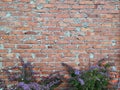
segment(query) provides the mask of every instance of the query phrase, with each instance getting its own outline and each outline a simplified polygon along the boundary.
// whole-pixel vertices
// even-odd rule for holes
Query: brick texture
[[[45,75],[51,72],[59,70],[63,70],[63,67],[61,66],[61,62],[65,62],[74,67],[79,67],[80,69],[84,69],[88,67],[89,61],[90,60],[91,65],[100,59],[105,57],[109,57],[110,61],[114,61],[119,73],[120,71],[120,0],[0,0],[0,68],[3,67],[13,65],[18,62],[18,57],[21,56],[26,60],[33,62],[34,65],[41,67],[41,75]]]

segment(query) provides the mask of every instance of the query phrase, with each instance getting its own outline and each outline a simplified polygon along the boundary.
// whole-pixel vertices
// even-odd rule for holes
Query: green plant
[[[87,70],[83,71],[75,69],[68,65],[64,63],[61,64],[66,67],[68,72],[69,72],[70,76],[71,77],[67,80],[69,84],[73,87],[74,87],[74,90],[107,90],[107,86],[109,83],[109,78],[110,80],[109,75],[107,69],[110,65],[107,63],[103,66],[100,66],[102,65],[98,63],[98,64],[94,66],[89,66],[91,67]]]

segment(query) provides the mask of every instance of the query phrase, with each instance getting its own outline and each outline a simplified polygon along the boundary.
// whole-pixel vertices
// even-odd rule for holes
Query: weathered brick
[[[44,54],[36,54],[36,57],[42,57],[40,58],[44,57],[45,59],[46,55]]]
[[[17,45],[17,48],[20,49],[29,49],[33,47],[30,45]]]
[[[59,40],[55,43],[60,44],[69,44],[71,42],[64,40]]]
[[[82,18],[84,16],[81,14],[75,14],[70,16],[73,16],[71,17],[78,18]]]
[[[57,27],[53,28],[55,27],[49,27],[48,30],[53,31],[57,31],[62,29],[60,28],[55,28]]]
[[[32,57],[30,53],[32,52],[28,53],[30,54],[26,53],[21,53],[21,55],[20,53],[21,57],[26,58],[31,58]]]
[[[103,5],[107,3],[108,2],[100,1],[95,1],[94,4],[101,5]]]
[[[79,4],[86,4],[84,5],[94,4],[94,2],[92,1],[80,1]]]
[[[19,0],[22,2],[30,2],[30,0]]]
[[[26,50],[25,51],[25,52],[30,53],[39,53],[41,51],[37,49],[28,49]]]
[[[46,40],[48,41],[43,40],[42,43],[45,44],[54,44],[56,42],[52,41]]]
[[[16,53],[24,53],[27,52],[23,49],[15,49],[11,52]]]
[[[71,8],[70,5],[65,5],[63,4],[59,5],[61,4],[57,5],[57,8],[60,9],[70,9]]]
[[[68,14],[60,14],[56,15],[56,18],[69,18],[71,16]]]
[[[113,18],[114,16],[110,14],[105,14],[101,15],[101,18]]]
[[[15,48],[15,45],[13,44],[4,44],[4,48]]]
[[[47,8],[54,8],[56,6],[53,4],[45,4],[44,7]]]
[[[93,5],[78,5],[80,6],[75,5],[77,6],[73,5],[72,8],[75,9],[94,9],[96,7]]]
[[[28,31],[23,34],[30,35],[36,35],[37,33],[33,31]]]
[[[7,53],[7,50],[3,49],[0,49],[0,53]]]
[[[54,14],[50,14],[49,13],[45,14],[40,14],[41,17],[54,17]]]
[[[20,30],[31,30],[31,28],[29,27],[18,27],[15,29]]]
[[[12,2],[14,0],[1,0],[4,2]]]
[[[25,43],[23,44],[37,44],[39,43],[35,40],[28,40],[23,42]]]

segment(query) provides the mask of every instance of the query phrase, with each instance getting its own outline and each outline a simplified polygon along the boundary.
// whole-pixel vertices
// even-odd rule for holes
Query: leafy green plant
[[[66,67],[68,72],[69,72],[70,77],[71,78],[67,79],[68,83],[72,86],[70,87],[74,87],[74,90],[107,90],[107,86],[109,83],[109,79],[110,81],[109,75],[107,69],[110,65],[107,63],[103,66],[102,67],[100,63],[98,63],[98,64],[94,66],[89,66],[91,67],[87,70],[83,70],[83,71],[75,69],[68,65],[64,63],[61,64],[65,67]]]

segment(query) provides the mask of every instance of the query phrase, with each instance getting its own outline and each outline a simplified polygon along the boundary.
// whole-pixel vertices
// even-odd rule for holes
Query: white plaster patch
[[[94,54],[92,53],[90,53],[89,56],[92,60],[94,58]]]
[[[35,54],[33,52],[32,54],[32,58],[34,59],[35,58]]]
[[[112,40],[112,46],[115,46],[116,44],[116,40]]]
[[[0,49],[4,49],[4,48],[3,44],[0,44]]]
[[[0,68],[2,68],[2,62],[0,62]]]
[[[80,32],[80,30],[81,32],[80,27],[76,27],[75,31],[76,29],[76,32]]]
[[[16,53],[16,58],[19,58],[20,54],[18,53]]]
[[[10,47],[8,50],[8,53],[11,53],[12,51]]]
[[[11,13],[9,12],[7,12],[6,17],[10,17],[11,15]]]
[[[71,35],[71,34],[68,30],[66,33],[65,31],[65,36],[70,37]]]

